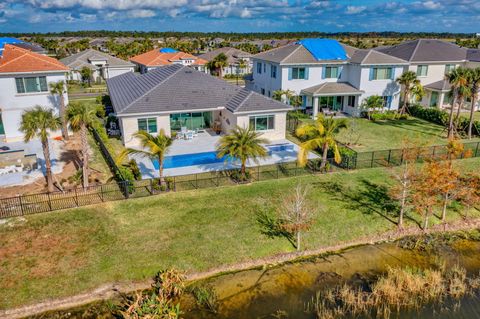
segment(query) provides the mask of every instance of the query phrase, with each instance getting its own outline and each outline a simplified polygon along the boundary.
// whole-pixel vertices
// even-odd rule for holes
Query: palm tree
[[[470,72],[471,94],[470,92],[471,100],[471,105],[469,121],[468,134],[468,138],[471,139],[472,137],[472,132],[474,119],[475,107],[478,101],[479,94],[478,93],[480,89],[480,67],[473,69]]]
[[[223,53],[219,53],[214,59],[208,63],[208,67],[211,69],[215,69],[218,71],[218,75],[221,79],[223,76],[223,68],[228,67],[228,57]]]
[[[318,149],[322,149],[322,160],[320,169],[326,168],[328,151],[331,147],[333,150],[335,163],[341,163],[341,158],[335,136],[341,129],[347,127],[347,123],[345,119],[338,119],[334,120],[333,117],[327,118],[320,114],[314,124],[309,124],[305,123],[296,130],[296,135],[301,139],[306,140],[300,144],[300,150],[298,154],[298,161],[301,166],[305,166],[308,161],[308,156],[309,152]]]
[[[88,187],[88,179],[89,175],[88,162],[89,161],[88,154],[89,149],[87,136],[88,132],[88,128],[94,127],[99,123],[97,115],[98,109],[101,106],[95,105],[95,106],[82,103],[70,103],[67,110],[67,114],[68,120],[70,124],[71,129],[75,132],[80,132],[81,141],[82,149],[82,170],[83,188]]]
[[[132,136],[136,137],[140,142],[141,149],[126,148],[120,155],[119,158],[120,161],[128,155],[131,154],[136,154],[158,160],[159,168],[158,167],[159,176],[159,185],[161,186],[163,182],[163,172],[164,158],[169,149],[173,142],[173,139],[165,134],[165,132],[162,128],[156,136],[149,133],[145,131],[139,131]]]
[[[231,130],[229,134],[222,137],[217,144],[217,157],[220,158],[227,156],[233,159],[241,160],[241,175],[243,180],[246,180],[246,163],[248,159],[251,159],[257,163],[259,158],[267,157],[268,153],[266,149],[262,144],[269,144],[268,140],[260,137],[262,133],[256,132],[252,127],[244,128],[237,126]]]
[[[50,88],[50,93],[53,95],[58,95],[59,99],[59,112],[60,116],[61,124],[62,137],[66,140],[68,140],[68,133],[66,117],[65,103],[64,99],[64,95],[66,92],[66,86],[64,81],[60,81],[56,82],[52,82],[49,84]]]
[[[362,103],[362,109],[367,111],[367,116],[370,121],[371,119],[371,113],[376,111],[378,109],[382,109],[384,106],[385,101],[384,100],[381,96],[376,95],[372,95],[365,99]]]
[[[400,76],[395,81],[403,87],[403,105],[400,111],[400,114],[404,114],[408,108],[411,98],[412,91],[418,91],[421,86],[420,80],[417,78],[417,74],[412,71],[406,71]]]
[[[240,70],[245,70],[245,69],[247,66],[247,62],[243,59],[239,59],[237,64],[236,75],[236,83],[238,86],[238,82]]]
[[[49,192],[53,192],[53,178],[51,168],[51,164],[49,144],[48,140],[50,131],[55,131],[59,129],[61,125],[60,123],[60,119],[54,115],[53,110],[39,106],[35,106],[34,108],[27,110],[23,112],[20,127],[20,131],[24,133],[24,141],[28,142],[35,138],[39,138],[41,142],[45,160],[47,187]]]
[[[88,83],[89,88],[91,85],[92,70],[88,67],[83,67],[80,71],[80,76],[81,74],[82,81],[87,81]]]
[[[272,98],[278,101],[285,102],[283,103],[288,103],[294,95],[294,92],[288,89],[286,90],[279,90],[273,91]]]
[[[465,68],[460,67],[453,70],[448,74],[446,75],[446,79],[450,82],[452,89],[453,101],[451,107],[449,116],[448,137],[453,139],[455,130],[455,123],[458,118],[465,99],[470,94],[469,83],[469,70]],[[453,115],[455,102],[458,108],[456,117],[454,122],[454,117]]]

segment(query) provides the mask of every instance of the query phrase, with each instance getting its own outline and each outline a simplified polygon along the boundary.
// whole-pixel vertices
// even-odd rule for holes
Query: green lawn
[[[401,148],[404,140],[407,139],[415,143],[420,146],[429,146],[447,144],[446,132],[442,126],[428,122],[424,120],[416,118],[411,118],[407,120],[402,120],[380,121],[374,122],[361,118],[359,119],[349,119],[349,124],[357,128],[356,130],[344,130],[338,134],[337,140],[349,146],[358,151],[368,151],[394,149]],[[480,139],[476,139],[472,141],[480,141]]]
[[[7,224],[0,224],[0,308],[8,308],[56,297],[71,295],[88,290],[108,282],[149,278],[158,270],[167,267],[174,267],[188,271],[198,271],[225,264],[230,264],[292,251],[292,247],[285,238],[268,238],[262,234],[256,221],[257,213],[265,209],[278,210],[286,193],[290,193],[297,182],[308,183],[312,188],[309,199],[321,210],[315,215],[312,230],[305,235],[304,244],[305,249],[313,249],[376,234],[393,229],[396,225],[388,219],[395,219],[387,193],[387,185],[391,182],[388,171],[381,169],[371,169],[317,176],[308,176],[261,182],[240,186],[173,193],[153,197],[106,203],[101,205],[28,216],[24,221],[13,219]],[[480,159],[469,159],[458,162],[464,171],[478,169]],[[449,219],[458,218],[458,213],[449,212]],[[471,216],[480,216],[478,211],[472,211]],[[410,216],[418,221],[419,217]]]
[[[476,111],[474,114],[474,118],[476,121],[480,121],[480,111]],[[464,117],[469,119],[470,117],[470,113],[468,112],[463,112],[460,114]]]

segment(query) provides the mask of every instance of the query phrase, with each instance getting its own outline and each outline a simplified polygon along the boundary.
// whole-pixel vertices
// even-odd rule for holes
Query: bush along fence
[[[236,185],[245,183],[278,179],[297,176],[330,172],[338,169],[330,159],[326,169],[320,170],[320,160],[312,160],[304,167],[299,167],[296,162],[284,163],[276,165],[258,166],[248,168],[247,180],[242,182],[239,178],[239,170],[237,169],[170,177],[165,177],[161,185],[158,178],[143,180],[120,180],[107,184],[90,186],[86,188],[77,188],[61,192],[32,194],[0,199],[0,219],[78,207],[96,204],[104,202],[143,197],[171,192]]]

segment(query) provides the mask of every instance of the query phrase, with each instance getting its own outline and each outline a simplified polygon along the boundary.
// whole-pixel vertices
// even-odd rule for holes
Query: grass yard
[[[52,298],[76,294],[113,281],[138,280],[151,277],[156,271],[168,267],[174,267],[187,271],[199,271],[225,264],[231,264],[294,250],[285,238],[269,238],[262,234],[257,221],[258,213],[266,209],[274,211],[280,207],[286,194],[290,193],[298,181],[311,185],[311,201],[318,204],[320,211],[315,215],[312,229],[303,238],[304,249],[312,249],[361,238],[393,229],[395,217],[392,201],[388,197],[389,172],[383,169],[371,169],[317,176],[309,176],[261,182],[240,186],[182,192],[132,200],[106,203],[101,205],[28,216],[23,219],[11,219],[5,224],[0,224],[0,308],[8,308]],[[480,159],[468,159],[458,162],[463,171],[479,169]],[[418,224],[420,217],[413,215],[406,221],[411,225]],[[458,213],[449,211],[449,219],[459,219]],[[472,211],[470,216],[480,216],[480,212]]]
[[[337,140],[349,146],[358,151],[369,151],[393,149],[401,148],[404,140],[407,139],[414,142],[420,146],[429,146],[447,144],[447,133],[442,126],[428,122],[424,120],[416,118],[411,118],[407,120],[400,120],[380,121],[374,122],[362,118],[349,120],[350,124],[357,128],[355,132],[350,129],[344,130],[337,135]],[[480,139],[475,139],[471,141],[480,141]]]
[[[480,121],[480,111],[476,111],[474,114],[474,118],[476,121]],[[466,118],[469,119],[470,117],[470,113],[468,112],[463,112],[462,111],[461,116]]]

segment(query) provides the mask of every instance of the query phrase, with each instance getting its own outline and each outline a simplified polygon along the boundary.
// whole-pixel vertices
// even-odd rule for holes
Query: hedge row
[[[409,106],[409,111],[411,115],[442,126],[447,126],[449,122],[449,113],[443,110],[436,108],[428,108],[417,105]],[[460,117],[459,124],[457,129],[459,133],[468,133],[469,119],[465,117]],[[480,121],[474,121],[473,135],[480,136]]]

